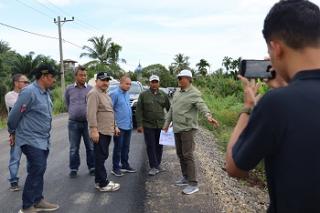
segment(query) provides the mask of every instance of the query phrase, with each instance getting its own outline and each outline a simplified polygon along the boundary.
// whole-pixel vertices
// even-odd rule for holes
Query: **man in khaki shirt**
[[[192,73],[188,70],[183,70],[177,75],[178,79],[180,90],[176,91],[173,98],[169,112],[167,114],[166,121],[163,128],[166,132],[171,122],[173,123],[173,130],[175,138],[176,150],[179,159],[183,177],[175,183],[179,186],[187,186],[183,191],[184,194],[192,194],[199,191],[196,176],[195,164],[193,154],[195,147],[194,139],[193,139],[195,131],[198,127],[198,110],[207,118],[208,122],[218,127],[218,122],[212,117],[208,108],[201,97],[201,93],[196,88],[192,86]]]
[[[115,131],[114,113],[112,107],[112,102],[110,96],[106,92],[109,85],[110,76],[103,72],[97,73],[96,82],[96,86],[88,93],[87,98],[87,116],[90,135],[91,140],[94,144],[95,164],[96,165],[95,172],[95,185],[96,189],[102,192],[116,191],[120,188],[120,184],[112,182],[107,179],[107,173],[104,164],[108,157],[109,153],[109,146],[112,135],[117,134]]]

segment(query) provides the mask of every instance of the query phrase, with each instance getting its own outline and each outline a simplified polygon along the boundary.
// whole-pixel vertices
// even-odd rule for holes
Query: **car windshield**
[[[129,93],[134,94],[132,93],[136,94],[141,93],[141,89],[140,85],[139,85],[136,83],[132,82],[129,92]]]

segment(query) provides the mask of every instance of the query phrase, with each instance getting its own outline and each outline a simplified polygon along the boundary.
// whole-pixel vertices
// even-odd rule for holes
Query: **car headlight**
[[[131,107],[136,106],[138,101],[139,100],[133,100],[131,103]]]

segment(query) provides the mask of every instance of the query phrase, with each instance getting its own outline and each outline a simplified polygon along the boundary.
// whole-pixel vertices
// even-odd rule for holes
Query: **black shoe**
[[[122,171],[120,172],[129,173],[136,173],[137,171],[129,166],[128,167],[124,167],[120,169]]]
[[[95,176],[95,169],[93,168],[89,170],[89,175],[91,176]]]
[[[72,171],[69,173],[69,177],[72,178],[76,178],[77,176],[77,171]]]
[[[111,173],[116,176],[119,177],[124,176],[124,174],[119,170],[112,170]]]
[[[20,189],[20,188],[17,182],[12,182],[10,187],[9,190],[13,192],[15,191],[19,191]]]

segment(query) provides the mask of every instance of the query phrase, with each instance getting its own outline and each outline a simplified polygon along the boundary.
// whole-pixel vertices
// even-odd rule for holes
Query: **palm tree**
[[[111,42],[111,38],[109,38],[105,39],[104,35],[103,35],[99,37],[92,37],[87,40],[92,44],[92,47],[85,45],[82,49],[88,51],[83,53],[82,54],[81,52],[80,57],[84,57],[85,56],[94,59],[86,64],[87,66],[94,65],[106,65],[117,64],[120,60],[125,63],[125,60],[119,58],[119,53],[122,49],[123,48],[119,45],[113,42]]]
[[[176,73],[179,73],[181,70],[186,69],[190,69],[189,64],[190,66],[189,60],[188,62],[189,58],[188,56],[183,56],[185,55],[180,53],[176,55],[175,54],[174,61],[169,67],[170,70]]]
[[[209,69],[210,65],[205,59],[201,59],[199,63],[196,64],[197,68],[198,66],[198,71],[202,76],[206,76],[208,72],[207,67],[208,67]]]
[[[7,42],[0,40],[0,54],[4,54],[10,51],[11,49],[8,42]]]
[[[32,76],[32,71],[38,66],[43,63],[49,64],[56,68],[57,68],[56,63],[54,60],[47,56],[41,55],[41,54],[34,57],[35,53],[31,51],[27,55],[23,56],[24,55],[18,54],[17,53],[16,58],[12,63],[12,74],[20,73],[23,74],[27,75],[30,79]]]

